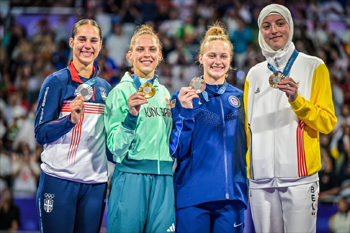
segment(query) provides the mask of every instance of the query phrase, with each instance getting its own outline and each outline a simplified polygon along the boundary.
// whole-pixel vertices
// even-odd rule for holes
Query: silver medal
[[[82,96],[86,102],[88,100],[92,97],[93,93],[93,89],[90,85],[86,84],[81,84],[81,86],[80,84],[76,90],[76,92],[78,96]]]

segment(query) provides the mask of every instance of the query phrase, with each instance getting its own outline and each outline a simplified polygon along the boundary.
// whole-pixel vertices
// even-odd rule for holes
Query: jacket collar
[[[67,67],[71,74],[72,80],[79,83],[84,83],[80,78],[73,64],[73,59],[71,59],[70,63],[69,61],[69,66]],[[93,78],[97,77],[100,72],[100,67],[98,66],[95,67],[97,68],[93,67],[93,72],[91,77],[89,78]]]
[[[125,73],[121,80],[121,84],[123,82],[132,82],[135,86],[134,81],[132,77],[132,74],[129,72],[125,72]],[[155,78],[156,77],[153,84],[156,88],[157,87],[159,86],[158,75],[155,74]]]
[[[278,55],[271,57],[266,57],[267,62],[272,65],[275,69],[279,71],[283,71],[289,59],[293,53],[295,49],[295,47],[293,43],[291,43],[287,51],[279,56]]]

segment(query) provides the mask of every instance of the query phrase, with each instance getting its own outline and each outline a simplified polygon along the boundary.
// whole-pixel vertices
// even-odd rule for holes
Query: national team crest
[[[240,107],[241,103],[239,99],[235,96],[230,96],[228,99],[228,101],[232,106],[236,108]]]
[[[168,98],[165,96],[164,95],[167,105],[171,106],[171,105]]]
[[[106,91],[103,87],[99,87],[101,96],[104,101],[106,101],[107,96]]]
[[[45,196],[44,203],[44,210],[48,213],[52,212],[53,208],[54,200],[52,199],[56,196],[53,194],[45,193],[44,196]]]
[[[176,99],[173,99],[170,103],[171,108],[174,108],[176,105]]]

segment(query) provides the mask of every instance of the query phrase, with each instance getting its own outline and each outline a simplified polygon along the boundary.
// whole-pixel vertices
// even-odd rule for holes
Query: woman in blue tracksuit
[[[247,183],[247,174],[245,158],[247,150],[247,140],[245,130],[247,126],[245,119],[243,100],[243,92],[227,83],[225,78],[230,66],[233,54],[233,48],[224,29],[217,24],[208,29],[200,47],[199,61],[205,71],[202,77],[207,85],[205,91],[199,94],[189,87],[184,87],[174,94],[171,102],[173,117],[173,128],[170,149],[171,153],[177,160],[177,165],[174,177],[176,202],[176,232],[243,232],[244,222],[244,210],[247,205],[248,188]]]

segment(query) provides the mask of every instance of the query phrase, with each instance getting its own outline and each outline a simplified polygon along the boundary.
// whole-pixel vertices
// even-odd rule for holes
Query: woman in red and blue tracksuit
[[[245,158],[247,150],[247,139],[245,131],[247,124],[245,118],[243,102],[243,92],[227,83],[225,79],[233,54],[233,48],[224,29],[215,24],[208,30],[200,48],[199,61],[203,66],[204,72],[203,78],[206,84],[205,92],[198,94],[189,87],[184,87],[174,94],[171,102],[173,117],[173,128],[170,149],[172,156],[178,160],[174,176],[174,180],[176,203],[176,232],[243,232],[244,222],[244,211],[247,206],[248,191],[246,162]]]

